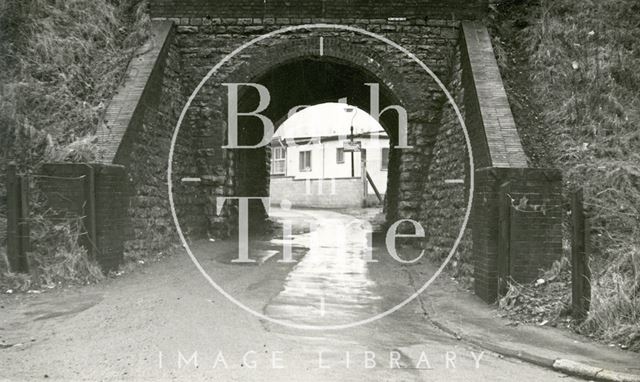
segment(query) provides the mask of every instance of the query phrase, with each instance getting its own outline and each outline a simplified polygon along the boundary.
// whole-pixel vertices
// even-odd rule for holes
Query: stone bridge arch
[[[152,40],[130,64],[127,80],[108,107],[105,124],[98,129],[101,162],[125,165],[132,183],[129,213],[133,235],[127,239],[127,251],[162,252],[173,239],[175,230],[168,205],[166,176],[169,143],[180,112],[194,88],[214,64],[250,39],[287,26],[317,23],[350,25],[383,35],[412,51],[441,78],[462,110],[474,153],[475,186],[472,220],[460,251],[467,259],[459,258],[472,268],[476,293],[488,302],[496,298],[500,277],[498,264],[506,249],[512,254],[510,276],[521,283],[535,278],[539,269],[548,266],[562,254],[561,207],[561,176],[559,171],[529,168],[508,102],[487,30],[480,21],[486,16],[487,0],[350,1],[334,0],[290,2],[253,0],[223,1],[193,0],[151,0],[149,4],[154,28]],[[285,77],[294,90],[296,70],[314,67],[309,72],[329,71],[343,84],[337,89],[349,87],[339,76],[382,82],[382,106],[399,103],[409,110],[409,143],[417,146],[413,151],[403,150],[397,161],[396,217],[415,217],[425,226],[432,227],[423,245],[438,257],[445,254],[456,236],[467,196],[463,191],[468,185],[463,139],[456,118],[433,82],[424,81],[425,74],[383,44],[346,32],[315,31],[307,30],[264,41],[228,62],[214,82],[203,88],[189,108],[175,150],[173,189],[182,229],[191,237],[228,235],[230,219],[215,214],[215,197],[259,190],[241,190],[238,184],[254,181],[249,177],[239,181],[233,158],[223,151],[226,111],[225,94],[220,92],[222,82],[274,81],[272,77]],[[506,187],[514,200],[525,200],[539,209],[530,211],[511,210],[511,229],[507,244],[500,242],[499,211],[504,204]],[[315,99],[304,98],[302,93],[293,92],[301,101],[318,102],[332,100],[340,92],[320,91]],[[355,90],[348,101],[368,111],[362,91]],[[275,121],[292,102],[284,100],[270,112]],[[256,100],[249,91],[241,97],[242,106],[250,109]],[[393,133],[393,122],[382,118],[383,126]],[[319,37],[323,37],[323,53],[320,58]],[[264,160],[260,178],[267,176]],[[278,93],[288,93],[284,84]],[[383,115],[391,120],[393,112]]]
[[[398,106],[407,111],[408,122],[405,139],[411,148],[395,148],[399,142],[399,114],[392,109],[381,113],[380,122],[390,137],[391,144],[385,209],[388,221],[398,218],[418,218],[420,205],[414,198],[419,192],[419,183],[408,181],[427,171],[433,142],[426,137],[435,135],[440,114],[440,106],[444,95],[433,78],[401,51],[370,36],[329,28],[298,31],[277,36],[247,48],[231,59],[203,87],[193,103],[203,105],[210,104],[221,105],[215,110],[195,107],[188,115],[192,127],[203,126],[203,118],[218,137],[217,143],[219,147],[225,144],[228,100],[226,83],[255,83],[263,85],[269,90],[271,101],[268,108],[260,113],[275,122],[283,120],[291,108],[302,105],[312,105],[346,98],[348,103],[369,112],[372,92],[379,93],[379,112],[390,106]],[[240,196],[268,196],[269,178],[265,147],[253,149],[220,150],[213,146],[213,154],[208,157],[208,167],[199,170],[220,179],[224,177],[227,187],[222,193]],[[256,145],[262,139],[263,127],[259,118],[239,118],[239,145]],[[251,86],[242,86],[239,93],[238,110],[248,112],[256,109],[259,102],[258,92]],[[198,140],[198,129],[184,131],[188,140]],[[213,216],[211,225],[220,225],[221,219]],[[262,208],[257,200],[253,205],[258,212]],[[378,84],[377,90],[366,84]]]

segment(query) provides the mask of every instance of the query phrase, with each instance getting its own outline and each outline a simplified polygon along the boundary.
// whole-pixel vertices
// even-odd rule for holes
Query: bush
[[[54,223],[57,219],[45,213],[36,215],[31,221],[31,240],[32,250],[29,254],[30,266],[35,277],[34,284],[53,285],[63,283],[92,283],[102,279],[103,275],[97,263],[89,259],[85,248],[79,245],[79,238],[83,230],[80,218],[70,218]]]
[[[30,218],[31,230],[31,241],[32,251],[28,253],[30,274],[18,274],[10,272],[6,266],[6,257],[3,261],[3,265],[0,269],[0,286],[5,290],[9,289],[21,291],[47,286],[51,287],[60,284],[87,284],[96,282],[103,279],[104,275],[96,262],[88,258],[86,249],[78,244],[78,239],[83,231],[79,219],[68,218],[62,221],[54,219],[50,216],[38,214]]]
[[[0,267],[0,286],[4,289],[25,290],[61,284],[86,284],[96,282],[104,278],[103,274],[96,261],[89,258],[86,249],[80,245],[80,237],[85,231],[81,217],[68,216],[46,207],[46,200],[35,184],[31,184],[30,213],[28,218],[30,234],[29,238],[30,250],[27,254],[29,269],[28,275],[9,272],[5,256]]]

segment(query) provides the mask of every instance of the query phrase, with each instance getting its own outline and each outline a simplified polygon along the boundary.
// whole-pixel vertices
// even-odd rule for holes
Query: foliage
[[[65,218],[60,221],[52,215],[52,211],[46,211],[45,213],[36,215],[31,221],[32,252],[29,253],[30,261],[30,267],[37,270],[33,273],[37,275],[36,283],[47,285],[70,282],[89,283],[101,280],[103,276],[99,266],[88,258],[86,249],[80,245],[78,240],[83,230],[80,218]]]
[[[547,160],[542,163],[563,169],[567,191],[583,186],[591,227],[591,266],[594,276],[591,311],[581,331],[609,340],[632,345],[640,343],[640,259],[640,91],[640,73],[636,70],[640,63],[640,3],[634,0],[599,1],[541,0],[537,1],[506,1],[496,7],[494,24],[498,38],[495,42],[502,70],[512,94],[516,94],[514,112],[520,116],[519,129],[526,135],[535,135],[533,149]],[[523,108],[521,102],[523,93],[531,94]]]
[[[136,1],[78,0],[27,0],[8,0],[0,5],[0,55],[2,94],[0,102],[0,156],[15,160],[23,171],[35,167],[50,154],[89,134],[94,133],[103,120],[104,111],[116,88],[123,79],[126,67],[147,36],[149,19],[145,12],[145,3]]]
[[[506,294],[499,299],[499,307],[505,312],[505,316],[517,322],[523,322],[554,326],[563,325],[570,327],[574,322],[566,315],[569,313],[570,297],[566,292],[571,281],[570,264],[567,257],[563,257],[561,260],[554,262],[552,268],[544,273],[541,278],[526,286],[510,280]]]
[[[10,279],[24,287],[30,282],[56,282],[77,278],[80,283],[96,279],[95,269],[88,263],[80,248],[72,246],[79,229],[73,221],[46,220],[52,217],[43,211],[40,216],[33,216],[35,245],[32,257],[39,265],[41,272],[37,280],[29,280],[20,275],[12,275],[7,272],[4,256],[6,223],[4,223],[6,166],[11,160],[16,162],[20,173],[33,173],[43,161],[87,162],[94,160],[96,150],[92,135],[104,121],[104,112],[116,89],[123,80],[127,65],[148,37],[149,25],[145,2],[140,0],[7,0],[0,2],[0,111],[0,247],[0,273],[5,281]],[[47,245],[37,245],[41,241]]]
[[[30,271],[29,275],[11,273],[6,269],[0,269],[0,286],[4,289],[25,290],[60,284],[77,283],[83,284],[96,282],[104,278],[103,274],[96,262],[88,257],[86,249],[79,244],[80,235],[84,234],[84,229],[81,217],[66,216],[45,207],[46,203],[40,193],[35,192],[32,208],[29,218],[31,251],[27,253]]]

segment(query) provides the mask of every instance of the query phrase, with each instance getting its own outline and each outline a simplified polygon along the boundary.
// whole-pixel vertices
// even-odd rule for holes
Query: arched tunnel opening
[[[250,82],[264,86],[269,92],[270,99],[269,106],[259,113],[274,121],[275,133],[296,109],[331,102],[335,103],[339,102],[358,111],[371,112],[373,103],[374,110],[381,111],[391,105],[401,105],[399,100],[387,86],[375,76],[362,68],[341,60],[318,57],[305,57],[273,67]],[[271,146],[267,145],[256,148],[233,149],[231,165],[233,169],[236,196],[268,196],[270,187],[270,170]],[[397,111],[389,110],[379,115],[378,123],[388,138],[388,162],[384,189],[379,190],[380,194],[384,195],[383,208],[387,221],[396,217],[400,175],[400,150],[394,150],[399,141],[399,117]],[[239,117],[238,122],[238,144],[242,146],[256,145],[262,141],[264,133],[262,120],[254,117]],[[253,87],[246,86],[239,89],[238,112],[249,112],[257,109],[261,101],[259,92]],[[263,205],[259,200],[250,201],[249,216],[250,226],[258,229],[265,220],[266,214]],[[342,130],[341,135],[347,135],[347,130]]]
[[[294,44],[291,52],[283,51],[281,57],[256,53],[255,61],[227,62],[214,77],[205,77],[211,82],[198,89],[185,123],[185,139],[179,148],[185,157],[184,163],[193,163],[186,169],[201,175],[202,182],[191,188],[185,183],[177,194],[188,202],[200,197],[177,214],[189,228],[209,225],[209,241],[198,241],[200,258],[213,266],[229,264],[228,273],[242,272],[241,265],[255,265],[270,281],[287,271],[282,292],[263,309],[269,316],[294,321],[327,321],[333,318],[311,317],[299,306],[308,300],[321,301],[329,294],[340,306],[341,286],[354,291],[353,296],[380,296],[375,285],[383,285],[395,272],[409,264],[420,272],[415,279],[418,285],[432,277],[434,269],[426,264],[449,254],[449,244],[455,242],[464,213],[466,175],[464,141],[456,117],[434,79],[410,64],[405,67],[383,57],[358,53],[357,46],[351,51],[325,51],[326,56]],[[292,202],[291,212],[282,204],[273,201],[274,137],[308,142],[323,135],[310,131],[291,136],[282,133],[289,119],[325,105],[336,105],[343,115],[348,109],[377,120],[377,129],[388,138],[385,187],[378,190],[383,195],[383,214],[370,215],[331,206],[299,206]],[[343,142],[332,146],[328,155],[337,163],[337,150],[351,140],[350,127],[355,123],[346,115],[336,133]],[[337,322],[346,322],[355,317],[362,317],[379,307],[373,300],[362,306],[367,312],[345,307]],[[291,164],[300,172],[315,166],[299,152],[293,152]],[[288,286],[303,284],[306,297],[301,300]],[[305,193],[306,185],[300,188],[290,187],[289,192]],[[442,81],[458,86],[446,73]],[[199,239],[202,235],[194,229],[189,238]],[[349,163],[350,153],[343,152],[344,158]],[[327,199],[338,199],[333,195],[324,193]],[[347,176],[354,180],[355,171]],[[312,194],[318,188],[310,186]]]

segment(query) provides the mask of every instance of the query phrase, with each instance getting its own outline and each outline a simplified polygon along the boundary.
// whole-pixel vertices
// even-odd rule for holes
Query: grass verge
[[[576,328],[582,333],[640,351],[640,128],[640,74],[637,70],[640,65],[640,3],[633,0],[586,1],[556,0],[506,1],[497,3],[492,14],[494,45],[523,143],[535,165],[557,167],[563,170],[566,190],[584,187],[586,205],[591,223],[591,238],[590,265],[593,274],[591,311],[586,321]]]
[[[0,249],[0,278],[7,283],[41,282],[46,283],[75,280],[83,283],[97,278],[94,267],[86,262],[86,253],[70,244],[79,235],[77,224],[72,221],[53,221],[46,212],[32,216],[34,251],[32,256],[40,273],[35,280],[20,280],[25,277],[10,274],[7,269],[5,252],[6,244],[6,192],[4,188],[7,163],[15,161],[21,173],[33,173],[45,161],[87,162],[93,160],[95,151],[92,135],[104,120],[105,109],[116,89],[124,79],[127,65],[148,37],[150,25],[145,2],[137,0],[8,0],[0,3],[0,141]],[[37,245],[44,240],[47,245]]]

